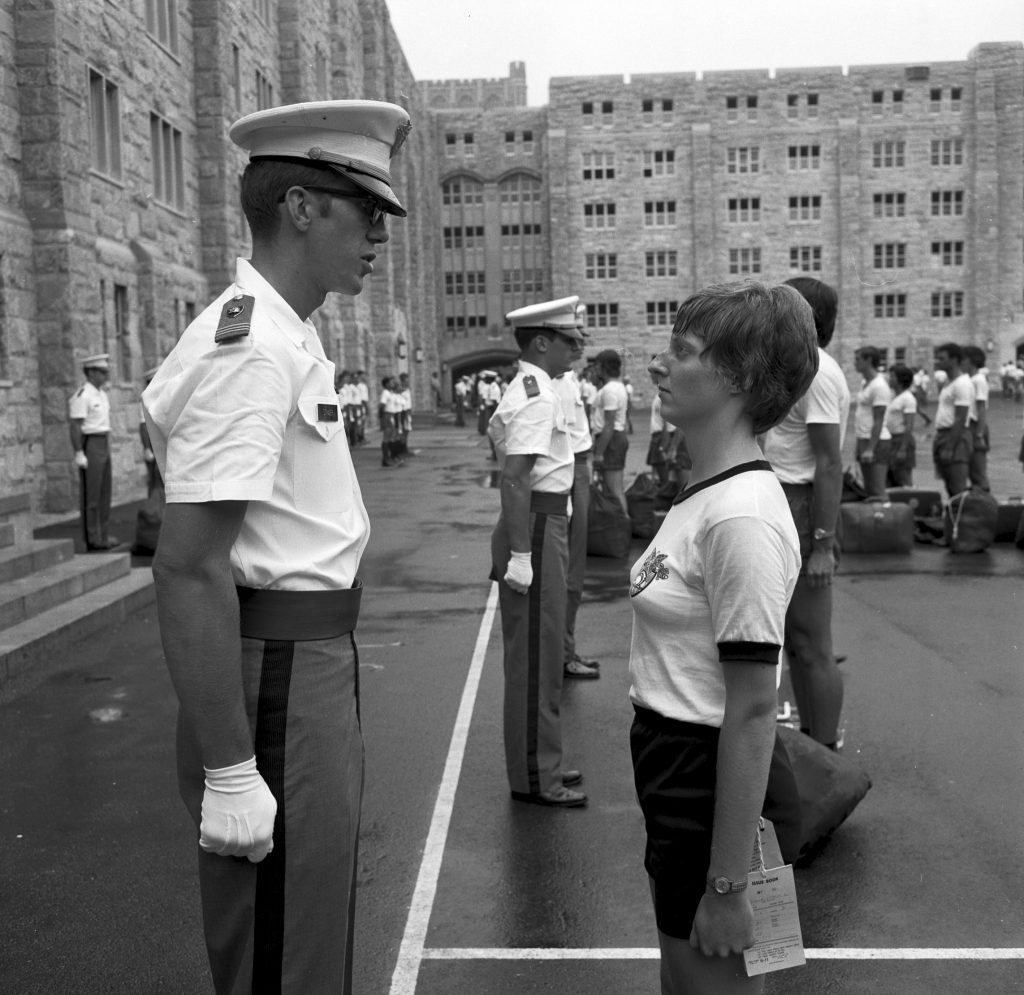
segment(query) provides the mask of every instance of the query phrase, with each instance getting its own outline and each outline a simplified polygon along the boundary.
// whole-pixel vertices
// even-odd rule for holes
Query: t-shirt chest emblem
[[[630,597],[634,597],[639,594],[656,579],[669,579],[669,570],[664,564],[668,554],[663,554],[654,549],[644,562],[630,588]]]

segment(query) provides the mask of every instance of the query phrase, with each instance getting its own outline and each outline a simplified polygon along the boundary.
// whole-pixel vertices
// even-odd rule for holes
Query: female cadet
[[[745,889],[773,744],[776,709],[776,675],[787,607],[800,565],[799,541],[784,493],[754,437],[775,425],[809,386],[818,365],[813,314],[796,290],[752,283],[706,288],[683,303],[677,315],[668,349],[650,362],[665,417],[684,433],[693,462],[692,474],[648,548],[632,568],[629,588],[634,617],[630,661],[635,718],[630,735],[636,787],[647,830],[645,866],[649,874],[661,948],[662,993],[759,992],[760,979],[746,977],[741,951],[752,944],[752,911]]]

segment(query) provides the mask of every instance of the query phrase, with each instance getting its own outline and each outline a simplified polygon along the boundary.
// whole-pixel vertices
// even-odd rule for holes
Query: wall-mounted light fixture
[[[414,351],[414,358],[415,362],[420,363],[424,362],[424,351],[422,347],[416,347]]]

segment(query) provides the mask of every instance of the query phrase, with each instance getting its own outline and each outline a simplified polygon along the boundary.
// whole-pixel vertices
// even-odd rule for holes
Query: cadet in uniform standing
[[[106,551],[118,545],[120,540],[108,534],[112,494],[112,470],[110,446],[110,405],[107,393],[103,388],[109,378],[109,353],[87,357],[82,364],[86,381],[69,400],[69,425],[75,465],[79,470],[82,527],[87,551]]]
[[[518,309],[508,314],[521,354],[518,373],[500,401],[487,429],[501,466],[501,514],[492,536],[493,577],[498,580],[504,651],[504,736],[507,771],[513,800],[551,806],[574,807],[586,805],[586,794],[566,786],[581,781],[580,771],[563,770],[560,712],[567,589],[568,547],[567,505],[574,474],[574,458],[564,412],[551,380],[566,372],[582,352],[584,336],[577,322],[577,296]]]
[[[404,108],[375,101],[327,101],[274,108],[244,117],[228,133],[251,156],[241,181],[241,199],[252,233],[252,259],[238,259],[235,282],[189,326],[143,396],[147,425],[166,484],[167,506],[154,571],[163,648],[179,700],[178,765],[181,794],[199,830],[199,876],[207,945],[216,992],[350,993],[356,858],[363,776],[363,747],[358,718],[358,662],[354,635],[362,589],[356,573],[370,530],[334,389],[334,371],[309,317],[330,292],[358,295],[388,234],[387,215],[406,215],[391,186],[390,161],[412,126]]]

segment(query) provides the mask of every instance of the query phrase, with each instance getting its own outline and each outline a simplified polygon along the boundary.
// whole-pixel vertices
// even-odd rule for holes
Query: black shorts
[[[719,728],[670,719],[635,705],[635,717],[629,734],[637,796],[645,820],[647,839],[644,865],[652,881],[656,921],[659,931],[671,937],[689,939],[695,914],[705,890],[712,840]]]
[[[629,446],[628,433],[614,431],[606,447],[603,458],[603,469],[610,471],[621,470],[625,469],[626,456]]]

